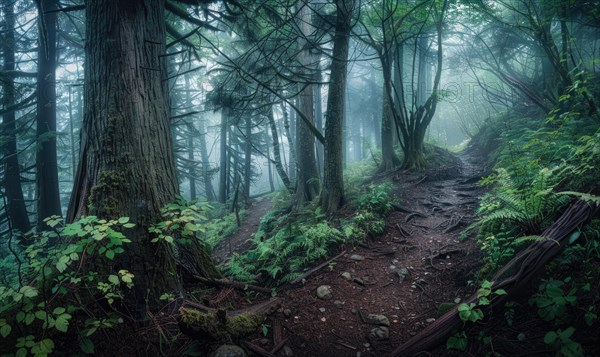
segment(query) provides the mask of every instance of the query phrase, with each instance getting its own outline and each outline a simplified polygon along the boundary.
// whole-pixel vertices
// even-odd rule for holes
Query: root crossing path
[[[476,163],[476,159],[466,154],[461,154],[447,167],[424,173],[395,173],[395,194],[398,205],[387,221],[385,234],[362,246],[348,249],[347,253],[311,276],[305,282],[283,289],[279,294],[282,304],[281,309],[270,317],[269,324],[279,331],[272,331],[286,340],[286,348],[279,353],[291,353],[295,356],[378,356],[388,353],[433,322],[448,309],[467,298],[472,292],[465,282],[474,278],[473,273],[476,269],[478,250],[473,242],[459,240],[459,233],[472,221],[481,190],[476,184],[482,174],[482,169]],[[257,335],[250,343],[264,346],[264,350],[271,350],[275,341]],[[329,294],[323,298],[317,297],[317,288],[328,285]]]

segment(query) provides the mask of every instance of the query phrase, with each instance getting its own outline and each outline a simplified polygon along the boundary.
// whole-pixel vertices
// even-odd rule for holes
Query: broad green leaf
[[[0,337],[1,335],[4,339],[5,338],[11,333],[12,329],[12,328],[9,324],[5,324],[0,327]]]
[[[38,290],[35,288],[31,286],[24,286],[18,291],[26,297],[31,298],[32,298],[38,295]]]
[[[112,250],[107,250],[106,253],[106,257],[111,260],[114,258],[115,254],[116,253]]]
[[[81,351],[87,354],[93,354],[95,353],[94,348],[94,343],[88,338],[81,338],[79,342],[79,344]]]
[[[108,279],[112,284],[117,285],[119,284],[119,278],[115,275],[109,275]]]
[[[129,217],[121,217],[120,219],[119,217],[118,223],[123,224],[125,224],[129,222]]]
[[[69,324],[68,318],[69,320],[70,316],[69,314],[65,314],[60,316],[55,320],[55,328],[60,331],[63,332],[67,332]]]
[[[557,333],[553,331],[547,332],[544,338],[544,343],[548,344],[552,344],[555,343],[558,337]]]

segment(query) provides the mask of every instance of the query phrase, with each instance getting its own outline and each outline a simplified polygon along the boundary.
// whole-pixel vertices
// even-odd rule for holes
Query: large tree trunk
[[[164,0],[157,0],[117,2],[109,0],[86,1],[86,38],[85,107],[81,141],[80,160],[68,216],[71,221],[79,216],[89,214],[105,218],[128,216],[136,225],[127,236],[133,241],[115,262],[119,267],[128,269],[135,275],[134,288],[125,302],[140,312],[158,305],[160,294],[167,292],[180,293],[181,287],[175,265],[175,259],[169,246],[150,242],[151,238],[147,231],[148,227],[161,220],[160,208],[174,200],[178,192],[178,186],[168,112],[169,108],[166,84],[165,41]],[[210,259],[201,253],[194,255],[200,265],[211,266]],[[189,256],[196,246],[179,253]]]
[[[336,7],[337,11],[333,50],[327,107],[325,133],[325,160],[323,188],[321,194],[321,205],[324,211],[331,213],[337,211],[343,203],[344,197],[343,162],[343,147],[342,143],[345,93],[347,73],[347,63],[352,16],[355,4],[355,0],[336,0]]]
[[[57,9],[57,0],[48,0],[46,1],[38,1],[38,26],[39,32],[38,51],[37,104],[36,138],[37,142],[36,165],[37,225],[39,230],[46,229],[44,218],[55,215],[62,216],[59,189],[56,142],[56,82],[55,73],[57,62],[56,30],[57,22],[56,12],[48,12]]]
[[[4,156],[5,170],[4,186],[7,200],[7,211],[8,217],[14,229],[22,233],[28,232],[31,228],[31,226],[25,204],[21,183],[16,136],[16,118],[15,111],[9,111],[2,116],[2,131],[4,138],[4,143],[2,152]],[[14,1],[10,0],[2,1],[2,12],[5,18],[5,31],[2,42],[0,42],[3,54],[3,71],[9,72],[15,70],[15,28]],[[7,108],[15,104],[15,84],[14,80],[11,76],[7,76],[2,82],[2,104],[3,108]]]
[[[304,120],[296,120],[296,149],[297,157],[296,204],[300,207],[306,203],[313,200],[319,193],[319,175],[317,170],[315,152],[315,142],[314,137]],[[299,0],[298,5],[299,9],[298,14],[299,28],[302,34],[297,41],[301,52],[299,56],[299,61],[305,70],[311,66],[311,57],[306,38],[311,36],[314,30],[311,24],[311,11],[306,0]],[[308,85],[303,88],[298,98],[298,107],[310,123],[314,124],[313,95],[312,85]]]

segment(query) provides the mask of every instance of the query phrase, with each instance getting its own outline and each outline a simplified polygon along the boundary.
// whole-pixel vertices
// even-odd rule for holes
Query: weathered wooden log
[[[548,228],[541,235],[544,239],[536,242],[516,256],[495,274],[492,290],[503,289],[508,293],[494,298],[486,311],[497,311],[509,300],[514,300],[524,296],[532,282],[544,268],[546,264],[563,250],[568,243],[570,234],[578,227],[593,217],[598,212],[598,206],[591,203],[576,201]],[[390,353],[389,356],[413,356],[425,351],[431,351],[444,343],[455,332],[463,327],[463,322],[459,317],[456,306],[426,328]],[[478,297],[474,294],[463,303],[476,303]],[[500,281],[505,275],[512,271],[516,272]]]

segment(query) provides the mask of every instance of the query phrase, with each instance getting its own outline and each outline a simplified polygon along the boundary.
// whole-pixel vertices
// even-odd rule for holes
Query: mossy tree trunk
[[[149,226],[161,220],[160,209],[178,195],[178,184],[168,112],[169,108],[166,84],[165,41],[164,0],[129,1],[91,0],[86,2],[86,51],[84,120],[81,135],[80,160],[67,219],[71,221],[83,215],[96,215],[103,218],[127,216],[137,225],[127,236],[133,241],[114,263],[121,267],[135,274],[134,287],[125,302],[139,312],[158,306],[161,293],[182,291],[175,260],[169,245],[150,243],[151,238],[147,232]],[[199,258],[210,267],[210,258],[192,249],[185,254]]]

